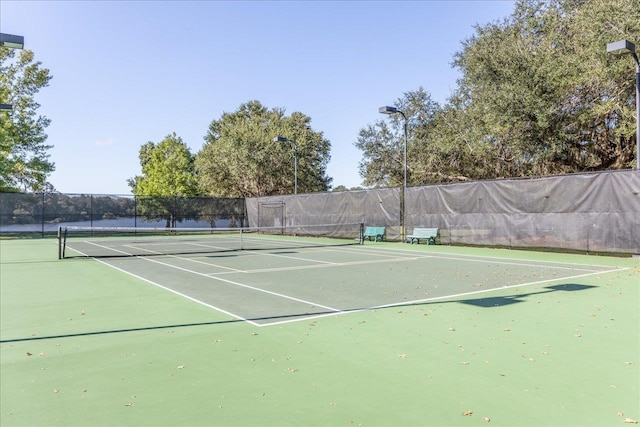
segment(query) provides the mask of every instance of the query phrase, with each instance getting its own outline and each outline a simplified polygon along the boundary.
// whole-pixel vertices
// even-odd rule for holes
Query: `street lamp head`
[[[286,142],[290,141],[289,139],[281,136],[276,136],[275,138],[274,136],[273,142]]]
[[[0,46],[16,49],[23,49],[24,45],[24,37],[22,36],[0,33]]]
[[[383,107],[379,107],[379,113],[384,114],[393,114],[398,112],[397,108],[390,106],[381,106]]]
[[[607,52],[610,53],[617,54],[634,53],[636,52],[636,48],[634,44],[624,39],[614,42],[607,44]]]

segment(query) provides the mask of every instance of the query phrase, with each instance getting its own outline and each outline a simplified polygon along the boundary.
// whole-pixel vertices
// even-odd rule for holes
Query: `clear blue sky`
[[[38,92],[39,112],[53,121],[46,131],[56,169],[49,179],[59,192],[130,194],[126,180],[141,172],[137,153],[141,145],[149,141],[157,142],[174,131],[195,153],[201,149],[209,124],[248,101],[257,100],[269,108],[282,107],[288,114],[299,111],[311,117],[313,130],[322,132],[332,145],[328,175],[334,178],[333,185],[361,186],[358,166],[362,154],[354,146],[359,130],[381,118],[377,107],[391,104],[405,93],[423,86],[437,102],[444,103],[455,88],[459,73],[450,66],[455,53],[461,49],[461,42],[474,34],[473,26],[503,19],[513,11],[514,1],[377,1],[327,2],[117,1],[0,1],[0,31],[24,36],[26,46],[53,76],[49,86]]]

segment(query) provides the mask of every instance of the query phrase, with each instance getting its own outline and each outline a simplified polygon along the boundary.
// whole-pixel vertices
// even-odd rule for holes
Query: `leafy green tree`
[[[632,167],[635,163],[635,111],[633,61],[606,54],[606,43],[626,38],[640,44],[640,9],[637,0],[518,0],[512,15],[502,21],[477,27],[474,35],[463,42],[461,51],[455,55],[453,64],[462,74],[455,91],[443,108],[431,108],[427,103],[410,114],[408,157],[409,184],[552,174]],[[355,145],[364,152],[360,170],[366,185],[400,185],[402,176],[401,118],[397,115],[362,130]],[[408,93],[395,104],[400,109],[407,108]],[[413,117],[422,108],[425,114],[422,119]]]
[[[197,194],[197,189],[194,166],[194,158],[187,145],[174,133],[166,136],[160,143],[148,142],[140,147],[139,157],[142,168],[142,174],[127,181],[134,195],[149,196],[192,196]]]
[[[180,203],[181,198],[197,195],[197,184],[194,165],[194,158],[187,145],[174,133],[167,136],[158,143],[148,142],[140,147],[139,157],[142,168],[142,175],[136,176],[127,181],[138,201],[138,210],[146,220],[166,219],[168,228],[175,226],[177,221],[187,219]]]
[[[636,0],[519,0],[511,16],[503,22],[477,27],[475,35],[463,43],[463,50],[456,55],[454,63],[463,73],[455,98],[458,134],[449,135],[461,141],[469,135],[468,129],[474,129],[476,134],[466,147],[469,154],[474,152],[478,167],[470,172],[469,177],[483,177],[487,166],[495,172],[495,176],[523,176],[630,167],[633,159],[633,63],[629,60],[623,64],[606,53],[606,43],[623,38],[640,41],[640,9]]]
[[[291,142],[275,142],[273,137],[280,136],[296,142],[298,158],[298,192],[327,191],[332,179],[326,176],[326,169],[330,156],[330,142],[324,138],[322,133],[314,131],[311,127],[311,119],[298,111],[286,117],[284,110],[276,108],[269,109],[257,101],[251,101],[240,106],[235,112],[223,114],[220,119],[212,121],[205,139],[205,144],[196,157],[196,168],[200,190],[204,194],[220,197],[252,197],[279,194],[292,194],[294,187],[294,148]]]
[[[40,105],[35,100],[35,96],[41,88],[48,86],[51,76],[48,69],[41,67],[41,62],[34,62],[34,52],[25,49],[18,54],[13,49],[0,47],[0,103],[13,105],[13,111],[0,111],[0,191],[43,191],[53,189],[46,181],[47,177],[55,168],[54,163],[50,162],[48,151],[52,146],[46,144],[47,135],[44,130],[51,123],[47,117],[36,114]]]
[[[351,188],[347,188],[347,187],[343,185],[339,185],[337,186],[332,188],[331,191],[333,192],[350,191],[363,190],[363,188],[359,186],[352,186]]]
[[[375,124],[360,130],[357,140],[354,145],[363,152],[363,159],[359,165],[360,174],[366,186],[401,186],[404,181],[404,118],[399,114],[394,114],[385,119],[378,120]],[[424,88],[420,87],[418,90],[405,93],[394,105],[405,114],[408,123],[407,128],[408,137],[407,150],[407,180],[409,185],[420,183],[423,176],[427,173],[422,162],[425,150],[429,150],[427,142],[429,134],[440,108]]]

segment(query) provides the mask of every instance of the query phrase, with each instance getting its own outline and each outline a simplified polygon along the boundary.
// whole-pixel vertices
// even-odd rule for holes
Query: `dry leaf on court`
[[[629,418],[625,418],[624,423],[637,424],[638,422],[637,420]]]
[[[469,411],[464,411],[462,414],[462,416],[471,416],[473,413],[473,411],[467,410]]]
[[[484,421],[486,422],[490,422],[492,420],[488,417],[484,417]]]

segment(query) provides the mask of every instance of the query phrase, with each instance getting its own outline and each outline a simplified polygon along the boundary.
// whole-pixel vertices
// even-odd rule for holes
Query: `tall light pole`
[[[624,54],[631,54],[632,57],[635,63],[635,88],[636,110],[636,169],[640,171],[640,62],[636,50],[636,46],[632,43],[624,39],[616,42],[610,43],[607,46],[607,53]]]
[[[280,136],[276,136],[273,140],[275,142],[289,142],[293,144],[294,150],[294,194],[298,195],[297,194],[298,182],[297,176],[298,164],[298,159],[297,144],[295,140],[292,140],[285,137]]]
[[[9,48],[18,49],[23,49],[24,45],[24,37],[22,36],[8,34],[4,33],[0,33],[0,46]],[[10,104],[0,104],[0,111],[11,111],[14,107]]]
[[[404,112],[400,110],[395,107],[389,106],[383,106],[379,108],[379,113],[391,115],[396,113],[401,114],[404,120],[404,151],[403,174],[403,183],[401,203],[401,222],[400,227],[401,241],[404,242],[405,238],[405,196],[407,184],[407,145],[408,141],[407,130],[407,118]]]

